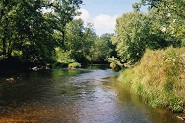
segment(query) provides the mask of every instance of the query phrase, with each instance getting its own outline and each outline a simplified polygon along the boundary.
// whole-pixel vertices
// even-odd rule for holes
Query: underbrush
[[[68,68],[80,68],[81,66],[81,64],[77,62],[73,62],[73,63],[68,64]]]
[[[145,54],[141,60],[135,67],[124,70],[120,75],[119,80],[125,83],[126,83],[130,84],[132,89],[139,94],[142,95],[143,99],[148,103],[154,107],[161,107],[169,109],[173,111],[174,112],[184,112],[185,110],[185,56],[185,48],[177,48],[175,49],[171,47],[164,50],[159,50],[155,51],[147,50]]]

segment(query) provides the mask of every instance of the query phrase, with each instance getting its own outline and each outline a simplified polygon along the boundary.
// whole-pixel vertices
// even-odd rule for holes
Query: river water
[[[165,110],[159,109],[154,109],[148,106],[144,102],[142,98],[132,92],[128,86],[116,81],[117,72],[114,72],[109,69],[96,69],[93,68],[89,69],[81,69],[77,70],[57,69],[50,70],[37,72],[6,74],[1,74],[0,83],[0,123],[46,123],[178,123],[183,122],[176,118],[176,116]],[[6,81],[6,79],[10,77],[16,79],[13,81]]]

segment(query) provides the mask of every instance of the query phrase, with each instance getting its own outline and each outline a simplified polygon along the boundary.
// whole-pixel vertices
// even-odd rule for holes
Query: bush
[[[51,66],[54,68],[67,68],[68,67],[68,63],[60,62],[56,62]]]
[[[123,66],[120,61],[116,58],[112,57],[114,58],[109,58],[108,60],[110,63],[110,68],[116,71],[117,71],[121,70],[122,66]]]
[[[68,68],[80,68],[81,66],[81,64],[77,62],[73,62],[73,63],[68,64]]]
[[[114,70],[114,71],[118,71],[121,70],[121,67],[117,64],[115,62],[111,62],[113,63],[110,63],[110,68]]]
[[[175,112],[181,112],[185,110],[183,106],[185,103],[185,69],[185,48],[183,48],[175,49],[171,47],[167,49],[155,51],[147,50],[144,56],[141,60],[139,64],[132,68],[130,68],[126,70],[120,75],[119,80],[130,84],[133,90],[143,96],[146,101],[151,105],[154,107],[164,107],[170,109]]]

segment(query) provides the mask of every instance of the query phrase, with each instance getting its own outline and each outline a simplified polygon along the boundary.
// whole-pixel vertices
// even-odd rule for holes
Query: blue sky
[[[80,12],[81,10],[82,14],[80,17],[81,18],[86,22],[90,22],[94,24],[94,26],[95,30],[98,35],[101,35],[105,33],[114,33],[115,26],[116,22],[116,18],[120,16],[124,13],[133,11],[132,7],[132,3],[133,4],[140,1],[141,0],[83,0],[84,5],[81,5],[81,7]],[[146,11],[146,9],[143,10]]]

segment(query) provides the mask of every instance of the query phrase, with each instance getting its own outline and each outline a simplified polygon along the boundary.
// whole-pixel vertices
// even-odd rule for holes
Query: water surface
[[[154,109],[148,106],[143,102],[142,98],[132,92],[128,86],[116,81],[116,76],[119,74],[108,69],[101,70],[91,67],[91,70],[84,69],[78,70],[69,70],[65,69],[61,70],[57,69],[45,71],[24,73],[18,73],[10,75],[1,75],[0,82],[0,122],[25,122],[48,123],[180,123],[180,121],[172,114],[166,110]],[[11,77],[15,78],[15,81],[11,82],[6,81],[6,79]]]

